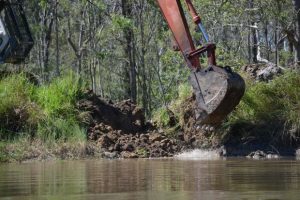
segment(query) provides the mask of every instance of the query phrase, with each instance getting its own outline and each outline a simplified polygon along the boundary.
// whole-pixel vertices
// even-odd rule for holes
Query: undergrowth
[[[49,85],[39,86],[30,83],[23,74],[19,74],[6,77],[0,81],[0,140],[5,141],[29,135],[40,139],[44,141],[67,140],[72,140],[77,139],[82,141],[85,137],[85,131],[81,124],[81,120],[79,116],[82,116],[80,111],[76,107],[76,102],[83,94],[83,88],[78,79],[72,74],[53,80]]]
[[[170,104],[161,108],[160,108],[154,112],[153,119],[158,125],[162,127],[166,127],[170,126],[170,125],[172,118],[176,118],[175,119],[178,123],[182,117],[181,108],[192,94],[192,89],[190,85],[186,83],[179,85],[178,91],[178,95],[176,99],[175,97],[174,100],[170,102]]]
[[[223,123],[223,128],[230,129],[232,130],[227,133],[236,135],[238,131],[243,137],[250,137],[252,136],[272,142],[280,142],[284,141],[291,142],[299,141],[300,131],[300,74],[294,71],[292,72],[287,72],[283,75],[267,83],[263,82],[253,84],[253,83],[248,84],[247,90],[242,100],[237,108],[230,116],[227,122]]]
[[[102,153],[101,149],[97,148],[96,144],[92,142],[86,143],[88,142],[78,140],[74,140],[66,142],[62,140],[58,140],[55,142],[45,142],[39,139],[35,138],[34,139],[27,137],[23,137],[8,141],[0,141],[0,162],[20,162],[30,160],[42,160],[65,159],[83,159],[91,157],[101,157]]]
[[[264,142],[277,143],[283,142],[292,143],[298,142],[300,138],[300,73],[291,70],[269,82],[261,82],[257,83],[248,79],[246,92],[240,103],[224,122],[220,128],[220,131],[224,142],[229,140],[234,141],[235,139],[242,140],[259,140]],[[192,91],[188,84],[180,86],[178,97],[171,102],[167,110],[166,108],[162,108],[156,111],[154,119],[158,125],[168,128],[170,120],[170,115],[168,109],[174,113],[178,120],[178,124],[182,127],[182,121],[184,109],[182,109],[186,104],[187,99],[192,96]]]

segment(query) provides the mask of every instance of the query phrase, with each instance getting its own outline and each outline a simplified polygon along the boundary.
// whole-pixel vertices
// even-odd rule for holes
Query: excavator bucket
[[[190,32],[180,0],[157,0],[160,8],[172,32],[178,48],[182,53],[190,69],[191,69],[190,82],[193,87],[196,98],[197,105],[195,110],[198,123],[213,126],[220,124],[225,117],[237,106],[245,91],[245,83],[241,76],[234,72],[228,67],[223,68],[216,65],[215,51],[216,45],[209,43],[209,38],[201,21],[201,18],[197,15],[196,11],[191,2],[191,0],[185,0],[190,11],[193,19],[202,32],[207,44],[198,49],[196,49]],[[201,68],[201,64],[199,58],[200,55],[207,55],[208,59],[208,67],[204,68]]]
[[[202,69],[197,72],[192,72],[189,78],[189,80],[193,88],[196,99],[197,106],[195,112],[197,121],[201,124],[205,124],[213,126],[219,125],[226,116],[239,104],[240,100],[244,94],[245,90],[245,83],[241,76],[233,71],[228,67],[223,68],[212,65],[204,69]]]

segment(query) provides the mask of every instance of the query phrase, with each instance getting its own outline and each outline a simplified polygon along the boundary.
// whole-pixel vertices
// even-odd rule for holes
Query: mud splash
[[[194,149],[196,150],[187,151],[179,154],[175,156],[176,159],[185,160],[217,160],[221,159],[220,153],[216,150],[208,150]]]

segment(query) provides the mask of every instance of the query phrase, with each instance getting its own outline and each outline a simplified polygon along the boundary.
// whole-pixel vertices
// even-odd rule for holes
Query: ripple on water
[[[220,153],[218,151],[214,150],[206,150],[196,149],[194,150],[186,151],[175,156],[175,158],[179,159],[188,160],[217,160],[221,158]]]

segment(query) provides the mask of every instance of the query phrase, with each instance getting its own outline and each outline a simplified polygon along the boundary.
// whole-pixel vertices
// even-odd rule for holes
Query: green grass
[[[232,112],[222,125],[220,130],[217,134],[222,135],[223,141],[227,140],[240,139],[255,138],[261,141],[279,142],[295,142],[299,141],[300,135],[300,74],[295,71],[289,71],[284,74],[267,83],[263,82],[256,83],[252,80],[247,80],[247,89],[245,94],[237,108]],[[178,93],[178,97],[171,102],[168,107],[175,115],[177,118],[180,126],[183,127],[184,123],[182,119],[185,111],[184,109],[187,105],[187,99],[192,96],[192,91],[188,84],[180,86]],[[165,108],[160,108],[155,112],[154,119],[158,125],[168,129],[170,118],[169,111]]]
[[[35,86],[26,79],[24,75],[20,74],[21,75],[13,75],[0,80],[0,123],[0,139],[10,139],[20,133],[25,128],[33,127],[37,124],[36,117],[37,117],[36,113],[38,109],[36,105],[31,100],[35,90]]]
[[[277,140],[298,140],[300,135],[300,74],[294,71],[292,72],[287,72],[283,75],[267,83],[263,82],[254,84],[249,84],[245,95],[237,108],[230,116],[228,121],[224,125],[224,127],[231,128],[240,124],[252,124],[252,131],[257,133],[258,137],[265,137],[270,139],[271,136]],[[235,131],[243,131],[243,125],[239,128],[235,129]],[[260,129],[255,129],[255,127],[260,127]]]
[[[70,75],[63,78],[59,78],[52,81],[51,84],[37,88],[35,94],[35,101],[40,105],[41,105],[46,115],[51,116],[55,116],[68,115],[68,116],[77,114],[74,108],[76,101],[82,94],[82,87],[80,86],[79,79],[75,78],[71,75]]]
[[[44,117],[39,124],[37,133],[38,137],[44,140],[71,139],[77,138],[78,139],[84,139],[86,134],[82,134],[86,131],[81,127],[80,116],[80,111],[76,108],[76,104],[77,100],[81,98],[83,94],[83,88],[78,78],[74,77],[72,74],[63,78],[55,79],[50,85],[44,86],[37,88],[36,93],[34,99],[42,108]]]
[[[85,130],[82,125],[80,117],[82,113],[76,108],[76,101],[81,98],[83,94],[83,88],[78,78],[72,74],[53,80],[49,85],[40,86],[36,86],[29,82],[23,74],[19,74],[17,75],[13,75],[0,80],[0,135],[0,140],[10,140],[28,135],[39,138],[45,141],[50,140],[72,140],[76,139],[81,140],[85,139]]]
[[[178,89],[178,96],[171,101],[169,105],[167,107],[163,107],[158,109],[154,112],[153,119],[159,126],[164,127],[168,127],[170,123],[170,115],[174,115],[176,118],[178,122],[180,122],[182,117],[182,106],[184,105],[188,98],[190,98],[192,95],[192,89],[190,85],[186,83],[182,84],[181,84]]]

